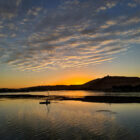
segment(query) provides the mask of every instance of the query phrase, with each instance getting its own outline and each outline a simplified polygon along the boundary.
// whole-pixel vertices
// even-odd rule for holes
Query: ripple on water
[[[134,139],[139,138],[140,126],[140,114],[138,111],[140,108],[140,104],[113,104],[111,105],[99,103],[88,103],[75,101],[71,102],[67,101],[54,103],[50,104],[49,113],[45,105],[40,105],[38,100],[31,100],[25,101],[27,100],[12,100],[0,102],[0,106],[4,107],[1,109],[0,107],[0,140],[4,140],[19,139],[17,140],[36,139],[38,140],[43,139],[64,139],[68,140],[75,139],[94,139],[109,140],[107,139],[113,140],[124,139],[122,140],[129,139]]]

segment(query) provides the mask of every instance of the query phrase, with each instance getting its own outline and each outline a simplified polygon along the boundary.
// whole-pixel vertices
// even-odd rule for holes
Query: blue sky
[[[140,58],[139,54],[140,50],[139,44],[140,44],[140,0],[1,0],[0,3],[0,82],[3,83],[2,86],[6,87],[7,82],[17,78],[17,82],[12,82],[12,88],[14,84],[21,87],[24,82],[25,82],[29,85],[46,84],[50,84],[57,83],[58,78],[65,80],[61,77],[66,77],[70,75],[76,76],[79,72],[83,76],[87,72],[87,79],[94,78],[108,74],[115,75],[136,76],[140,76],[139,72],[140,68]],[[34,84],[31,82],[34,78],[38,79],[40,77],[38,81]],[[52,78],[46,81],[46,77]],[[46,75],[45,79],[43,75]]]

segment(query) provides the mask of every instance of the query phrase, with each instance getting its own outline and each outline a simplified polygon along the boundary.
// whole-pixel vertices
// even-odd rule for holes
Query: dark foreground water
[[[38,104],[43,100],[33,99],[0,99],[0,140],[50,140],[48,139],[55,140],[79,140],[83,139],[84,140],[88,139],[99,140],[140,140],[140,104],[136,104],[132,103],[128,104],[115,104],[97,103],[93,103],[77,101],[53,101],[48,105],[42,104]],[[77,91],[73,92],[69,91],[63,91],[63,94],[73,94],[73,96],[79,95],[84,96],[85,94],[96,95],[96,93],[92,93],[87,93],[83,91]],[[57,93],[62,94],[62,92],[60,91]],[[101,95],[104,93],[98,93],[97,94]],[[43,92],[36,94],[44,94]],[[83,95],[80,94],[83,93]]]

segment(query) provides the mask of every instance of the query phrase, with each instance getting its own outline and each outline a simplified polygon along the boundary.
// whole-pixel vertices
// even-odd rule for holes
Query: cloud
[[[8,0],[0,2],[1,15],[0,16],[5,17],[1,22],[0,29],[0,62],[13,66],[22,70],[35,70],[60,68],[64,68],[82,66],[101,63],[113,60],[123,52],[133,47],[132,44],[140,44],[140,25],[139,8],[135,10],[135,7],[131,5],[129,0],[120,1],[116,0],[105,0],[101,2],[100,0],[70,0],[64,1],[60,3],[55,7],[40,5],[31,2],[27,7],[25,6],[26,0],[10,1],[10,5]],[[139,2],[135,0],[135,3],[137,3],[137,7],[140,7]],[[128,5],[131,9],[131,14],[127,9]],[[47,2],[46,0],[42,0],[41,4]],[[8,15],[12,14],[12,16]]]
[[[19,6],[21,4],[22,0],[16,0],[16,6]]]
[[[134,7],[138,6],[137,5],[136,3],[128,3],[128,6],[133,8]]]
[[[31,16],[29,15],[37,16],[41,10],[41,8],[39,7],[33,7],[33,8],[28,10],[27,15],[28,15]]]
[[[18,11],[18,7],[21,2],[21,0],[1,0],[0,3],[0,17],[5,19],[9,18],[7,19],[10,19],[16,16]]]

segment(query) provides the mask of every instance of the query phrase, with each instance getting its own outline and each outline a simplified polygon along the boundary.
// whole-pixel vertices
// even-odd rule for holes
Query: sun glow
[[[84,76],[86,77],[80,76],[69,76],[71,77],[63,78],[62,77],[61,81],[57,81],[56,83],[53,84],[60,85],[80,85],[85,83],[91,80],[92,80],[92,78],[87,76],[88,77]]]

